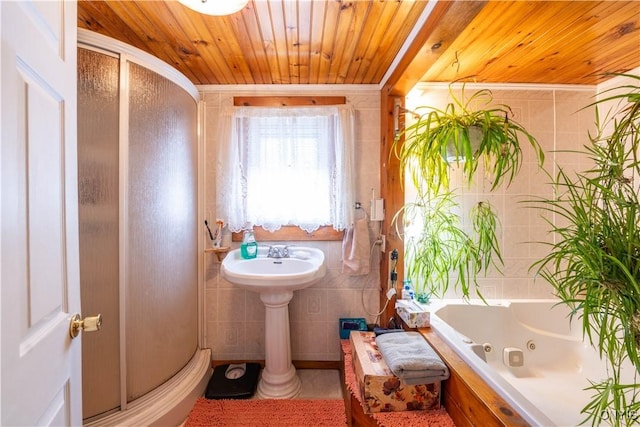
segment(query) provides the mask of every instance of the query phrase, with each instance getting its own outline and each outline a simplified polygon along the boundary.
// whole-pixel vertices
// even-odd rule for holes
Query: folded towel
[[[386,363],[392,372],[408,384],[425,384],[444,380],[449,377],[449,372],[448,368],[423,337],[418,332],[404,332],[400,333],[385,334],[376,337],[376,344]]]
[[[407,385],[411,385],[430,384],[437,382],[443,381],[449,378],[448,370],[445,375],[435,376],[428,376],[412,378],[400,377],[401,382]]]
[[[344,234],[342,249],[343,249],[342,270],[343,274],[356,275],[365,275],[369,273],[370,269],[370,239],[367,218],[356,219],[354,226],[347,229]]]

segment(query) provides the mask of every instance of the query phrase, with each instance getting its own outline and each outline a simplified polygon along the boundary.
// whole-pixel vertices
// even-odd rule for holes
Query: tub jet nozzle
[[[524,364],[524,355],[522,350],[518,348],[512,347],[504,348],[503,355],[503,362],[506,366],[511,367],[522,367]]]

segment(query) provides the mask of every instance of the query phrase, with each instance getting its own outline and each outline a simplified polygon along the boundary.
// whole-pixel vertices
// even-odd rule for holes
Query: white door
[[[69,335],[70,316],[80,311],[77,212],[76,115],[76,1],[0,1],[1,55],[0,75],[1,87],[0,128],[2,137],[0,156],[1,211],[0,222],[1,321],[0,424],[4,426],[81,425],[81,343],[79,338],[72,340]]]

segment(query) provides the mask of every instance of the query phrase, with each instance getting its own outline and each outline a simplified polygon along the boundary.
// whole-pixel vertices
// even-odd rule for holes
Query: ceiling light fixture
[[[191,9],[203,14],[219,16],[228,15],[238,12],[248,4],[248,0],[177,0],[182,4]]]

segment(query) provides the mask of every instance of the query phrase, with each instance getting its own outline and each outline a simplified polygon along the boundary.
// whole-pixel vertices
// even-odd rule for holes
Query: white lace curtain
[[[355,196],[354,157],[355,123],[354,110],[349,106],[290,107],[232,107],[224,111],[220,119],[216,173],[216,214],[233,233],[257,224],[270,231],[278,230],[283,225],[295,225],[309,232],[330,224],[335,230],[344,230],[353,224]]]

